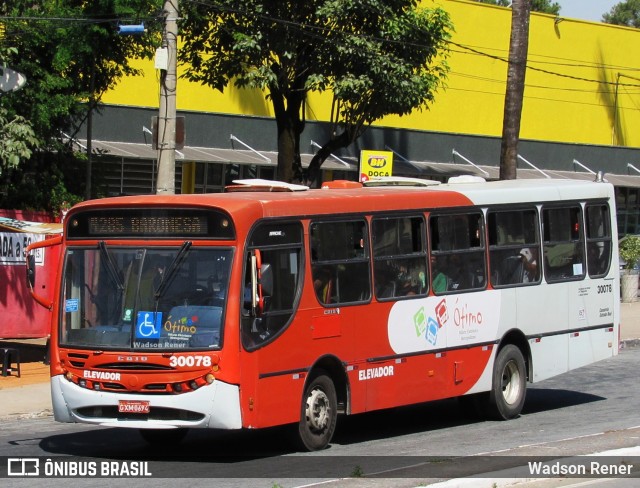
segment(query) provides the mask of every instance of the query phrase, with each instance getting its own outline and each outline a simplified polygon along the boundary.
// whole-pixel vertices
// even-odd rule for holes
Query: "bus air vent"
[[[442,184],[438,181],[417,178],[403,177],[374,177],[362,183],[366,187],[392,187],[396,186],[409,187],[421,187],[436,186]]]
[[[279,181],[275,181],[263,179],[242,179],[238,180],[233,180],[234,185],[225,186],[225,192],[256,192],[260,191],[273,192],[282,192],[305,191],[309,190],[308,186],[293,184]]]
[[[173,368],[169,366],[160,364],[146,363],[135,362],[133,363],[126,363],[111,363],[96,365],[97,368],[105,369],[120,370],[134,370],[138,371],[159,370],[173,370]]]

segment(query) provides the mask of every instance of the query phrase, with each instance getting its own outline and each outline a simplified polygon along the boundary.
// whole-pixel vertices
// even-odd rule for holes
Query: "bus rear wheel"
[[[489,397],[490,412],[491,416],[501,420],[506,420],[514,418],[520,415],[524,404],[526,392],[526,368],[524,358],[519,348],[510,343],[500,350],[496,359],[494,366],[492,388]]]
[[[320,373],[313,377],[306,386],[302,401],[301,416],[298,428],[298,435],[304,449],[311,451],[315,451],[323,449],[328,445],[334,435],[337,419],[337,397],[335,387],[332,380],[325,374]]]

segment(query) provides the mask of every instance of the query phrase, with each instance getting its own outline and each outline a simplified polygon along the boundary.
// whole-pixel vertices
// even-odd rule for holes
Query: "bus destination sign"
[[[204,211],[197,209],[128,209],[92,210],[74,215],[69,219],[67,227],[67,235],[69,239],[92,238],[140,238],[144,237],[167,238],[205,238],[234,239],[234,233],[228,216],[216,211]]]
[[[199,216],[139,216],[135,217],[121,216],[117,217],[111,216],[96,216],[88,218],[89,234],[97,236],[105,236],[126,234],[139,235],[167,235],[171,236],[194,235],[207,235],[207,219],[201,215]]]

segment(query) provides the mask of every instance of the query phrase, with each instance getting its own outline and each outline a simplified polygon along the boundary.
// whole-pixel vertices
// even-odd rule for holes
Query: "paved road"
[[[286,439],[287,429],[273,429],[256,432],[227,432],[193,431],[182,444],[149,448],[133,430],[57,424],[49,417],[4,422],[0,434],[0,456],[46,456],[52,459],[74,459],[78,456],[97,462],[121,460],[148,461],[157,486],[157,477],[170,477],[176,486],[211,486],[211,478],[216,478],[215,487],[288,487],[318,484],[354,488],[375,486],[414,487],[468,474],[485,472],[520,464],[537,456],[566,457],[640,445],[640,420],[637,407],[640,403],[637,375],[640,365],[640,348],[624,349],[619,356],[540,383],[530,388],[523,416],[510,422],[482,421],[464,418],[456,401],[443,401],[342,418],[330,449],[316,453],[299,454],[292,451]],[[62,486],[62,480],[29,479],[28,487]],[[490,478],[478,478],[478,482],[488,487],[497,481]],[[23,486],[21,480],[11,479],[10,485]],[[442,468],[454,468],[455,471],[443,472]]]

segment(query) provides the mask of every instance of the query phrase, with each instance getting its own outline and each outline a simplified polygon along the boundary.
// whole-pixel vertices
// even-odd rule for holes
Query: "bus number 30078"
[[[208,367],[212,365],[211,357],[199,355],[193,356],[172,356],[170,359],[170,367],[195,367],[203,366]]]
[[[606,284],[602,285],[598,285],[597,289],[597,293],[600,294],[607,293],[611,293],[612,291],[612,285],[610,284]]]

